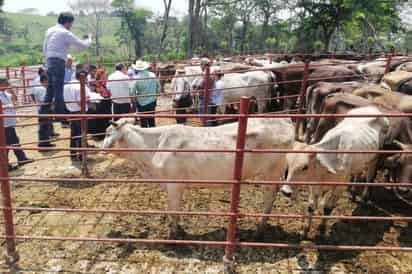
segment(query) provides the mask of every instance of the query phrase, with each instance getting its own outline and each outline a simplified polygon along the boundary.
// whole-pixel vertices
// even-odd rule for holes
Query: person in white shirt
[[[18,161],[18,166],[13,166],[8,163],[8,170],[11,171],[17,169],[17,167],[33,162],[33,160],[28,158],[23,150],[19,148],[20,146],[20,142],[16,132],[15,128],[17,121],[16,117],[3,118],[3,120],[5,129],[6,145],[16,147],[13,151]],[[9,93],[10,85],[6,78],[0,78],[0,100],[3,106],[3,113],[10,115],[16,115],[16,111],[13,104],[17,101],[17,96],[12,92]],[[8,149],[7,151],[7,157],[8,155]]]
[[[50,143],[51,137],[55,137],[60,136],[54,132],[53,124],[51,119],[39,119],[39,127],[38,134],[39,142],[39,146],[44,147],[55,147],[55,145]],[[33,87],[31,90],[31,96],[33,100],[36,104],[44,104],[44,99],[46,95],[48,83],[47,75],[40,75],[40,86]],[[41,106],[38,106],[39,112]]]
[[[112,114],[123,114],[130,113],[131,109],[131,98],[118,98],[121,97],[129,97],[129,82],[127,81],[129,78],[127,74],[127,67],[123,64],[117,64],[115,68],[117,70],[108,77],[107,88],[111,91],[112,101]],[[118,81],[110,82],[114,80],[125,80],[123,81]]]
[[[81,69],[76,71],[75,78],[77,79],[68,84],[65,85],[63,94],[66,107],[68,111],[72,114],[79,114],[81,111],[81,90],[80,79],[81,75],[87,76],[87,72]],[[79,148],[82,146],[81,133],[81,120],[77,119],[71,119],[70,124],[70,138],[70,148]],[[72,162],[81,161],[81,153],[77,151],[70,151],[70,154]],[[92,94],[86,85],[86,100],[95,99],[99,97],[98,95]],[[88,107],[86,103],[86,113],[88,109]],[[78,65],[79,68],[82,67]]]
[[[68,54],[68,50],[70,46],[74,46],[80,49],[84,49],[90,46],[91,42],[91,37],[84,37],[87,39],[83,40],[78,38],[70,31],[73,25],[74,17],[72,13],[68,12],[62,12],[58,18],[58,24],[50,28],[46,32],[43,47],[43,51],[45,56],[47,67],[47,73],[49,81],[49,85],[47,89],[47,93],[45,99],[45,103],[51,103],[54,99],[54,112],[57,114],[64,114],[65,112],[63,96],[63,90],[65,74],[65,66]],[[50,106],[46,104],[41,109],[41,114],[47,114],[51,112]]]
[[[31,89],[33,89],[35,86],[40,85],[40,79],[41,75],[45,75],[47,76],[45,68],[42,66],[40,67],[39,67],[36,77],[32,80],[30,82]]]

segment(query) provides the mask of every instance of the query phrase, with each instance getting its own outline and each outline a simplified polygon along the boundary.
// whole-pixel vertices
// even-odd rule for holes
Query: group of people
[[[57,24],[46,31],[43,48],[46,62],[44,67],[39,68],[37,76],[31,83],[31,96],[35,103],[39,104],[38,114],[77,114],[81,112],[81,86],[80,81],[83,76],[86,80],[86,95],[88,102],[85,110],[90,114],[123,114],[135,112],[154,113],[157,102],[157,96],[160,92],[160,83],[156,76],[151,70],[151,64],[140,60],[128,67],[124,64],[120,63],[115,66],[115,71],[107,77],[104,67],[80,64],[74,65],[74,59],[68,52],[69,48],[73,46],[79,49],[89,48],[92,42],[91,36],[85,36],[81,40],[70,31],[74,21],[74,15],[64,12],[59,15]],[[44,152],[55,146],[53,140],[60,135],[55,131],[54,122],[60,122],[63,127],[70,127],[70,148],[77,148],[82,146],[81,133],[81,119],[52,119],[39,117],[38,145]],[[15,131],[16,119],[6,119],[6,144],[16,146],[15,154],[18,159],[18,166],[9,166],[10,171],[20,166],[32,162],[19,147],[19,140]],[[14,101],[16,97],[11,90],[7,79],[0,78],[0,98],[6,113],[15,114]],[[108,117],[94,119],[88,119],[88,133],[98,136],[104,136],[104,132],[112,119]],[[209,99],[210,108],[207,113],[216,113],[216,105],[220,105],[219,97],[212,95]],[[140,119],[141,127],[155,127],[155,118],[144,117]],[[72,162],[82,161],[81,154],[74,149],[70,154]],[[222,88],[221,74],[217,74],[217,78],[210,87],[216,89]],[[208,125],[212,126],[217,124],[216,121],[210,121]],[[178,119],[178,123],[185,122],[184,118]],[[202,63],[202,71],[206,64]],[[184,72],[184,70],[178,70],[178,73]],[[190,93],[190,86],[187,91]]]

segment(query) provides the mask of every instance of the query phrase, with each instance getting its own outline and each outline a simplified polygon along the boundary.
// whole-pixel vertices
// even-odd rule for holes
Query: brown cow
[[[402,112],[408,113],[412,113],[412,96],[403,94],[401,93],[388,90],[376,85],[368,85],[352,92],[355,95],[360,96],[370,100],[372,102],[386,107],[390,109],[395,109]]]
[[[313,113],[314,114],[321,113],[324,99],[329,95],[336,93],[350,93],[354,90],[360,88],[365,83],[359,82],[355,82],[351,82],[333,83],[324,82],[320,82],[313,85],[309,86],[306,92],[306,113],[309,114]],[[317,123],[314,118],[309,118],[307,122],[306,131],[310,132],[305,136],[310,136],[315,129],[315,124]]]
[[[307,84],[309,86],[317,83],[321,81],[326,82],[344,82],[349,81],[358,80],[361,76],[352,70],[343,65],[335,66],[315,66],[319,63],[311,63],[312,67],[310,67],[309,72],[309,76]],[[304,70],[303,66],[301,67],[293,67],[286,70],[281,68],[276,68],[272,70],[276,75],[276,78],[279,82],[279,89],[281,96],[287,96],[299,94],[301,87],[302,82],[297,80],[302,80],[304,75]],[[283,109],[288,110],[293,109],[296,103],[297,98],[289,98],[284,100],[283,101]],[[281,83],[285,81],[289,83]]]
[[[397,154],[395,155],[381,154],[377,166],[378,170],[388,170],[387,179],[395,182],[408,183],[412,181],[412,154]],[[412,121],[406,117],[389,117],[389,128],[384,143],[383,149],[392,150],[400,149],[403,150],[412,150]],[[322,114],[345,114],[353,108],[362,107],[373,103],[363,98],[350,94],[339,93],[326,97]],[[325,134],[342,120],[342,118],[321,118],[319,121],[313,136],[305,136],[313,143],[320,141]],[[387,108],[381,105],[376,105],[379,109],[385,113],[399,113],[399,111]],[[396,188],[395,194],[401,199],[405,201]],[[372,194],[369,192],[367,196]],[[405,190],[401,188],[399,190]]]
[[[354,108],[367,106],[372,104],[369,100],[347,93],[336,93],[326,97],[321,108],[321,114],[346,114],[350,110]],[[321,140],[325,133],[330,129],[337,125],[342,118],[318,118],[313,120],[312,130],[308,130],[305,135],[305,141],[308,143],[315,143]]]

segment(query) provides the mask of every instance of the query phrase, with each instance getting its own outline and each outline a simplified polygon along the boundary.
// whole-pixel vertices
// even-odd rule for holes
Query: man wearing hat
[[[144,61],[138,60],[133,67],[136,72],[135,81],[131,83],[131,88],[130,95],[135,96],[133,100],[136,106],[137,112],[150,112],[146,114],[155,114],[153,113],[155,110],[157,101],[157,97],[156,95],[160,93],[160,83],[155,74],[149,71],[150,63]],[[141,127],[155,127],[155,117],[149,118],[141,118]],[[154,78],[152,79],[145,79],[143,78]],[[144,79],[144,80],[139,80],[139,78]]]
[[[6,145],[15,147],[17,149],[13,149],[15,155],[18,161],[18,166],[12,166],[8,163],[8,169],[9,171],[17,169],[19,165],[20,166],[33,162],[32,159],[27,158],[23,150],[18,148],[20,146],[20,142],[16,132],[15,128],[17,121],[16,117],[3,118],[3,120],[5,129]],[[9,115],[16,115],[16,111],[14,107],[14,104],[18,97],[13,93],[6,92],[10,89],[9,81],[5,78],[0,78],[0,100],[3,106],[3,113]],[[4,134],[1,131],[0,134]],[[8,150],[7,153],[8,156]]]

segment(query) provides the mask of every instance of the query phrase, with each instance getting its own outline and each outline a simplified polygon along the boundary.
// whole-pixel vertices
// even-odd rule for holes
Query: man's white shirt
[[[131,102],[130,98],[122,98],[116,99],[116,97],[128,97],[130,93],[129,92],[129,82],[127,81],[121,81],[109,82],[112,80],[128,80],[129,78],[127,75],[120,71],[115,71],[115,72],[111,74],[108,78],[107,88],[111,91],[112,100],[114,103],[121,104],[131,103]]]
[[[62,25],[61,24],[57,24],[46,31],[45,37],[43,45],[43,52],[46,58],[46,59],[51,58],[58,58],[66,61],[67,59],[68,50],[70,46],[74,46],[79,49],[84,49],[90,46],[91,42],[92,42],[90,36],[87,40],[82,40],[77,37],[71,32]]]
[[[81,98],[81,89],[79,80],[75,80],[70,83],[71,84],[66,84],[64,87],[64,99],[66,106],[67,110],[69,110],[69,112],[80,112],[81,110],[81,106],[80,102]],[[101,99],[102,101],[103,97],[96,93],[89,90],[89,88],[85,87],[86,91],[86,98],[88,101],[92,101],[92,103],[98,103]],[[86,103],[86,112],[88,109],[88,107]]]

